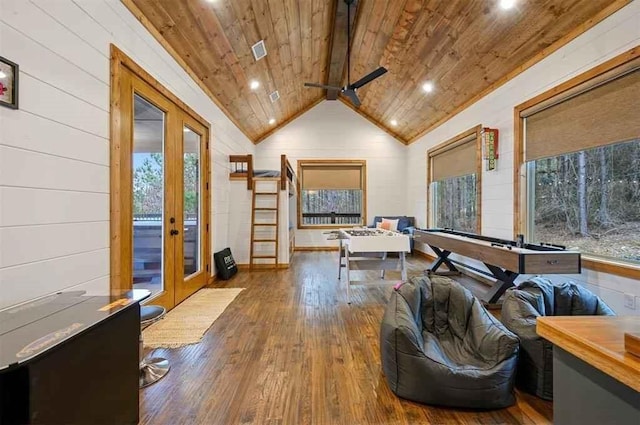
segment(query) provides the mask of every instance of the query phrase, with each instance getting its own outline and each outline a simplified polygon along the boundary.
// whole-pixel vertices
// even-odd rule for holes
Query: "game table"
[[[338,278],[341,279],[341,267],[346,268],[347,299],[350,304],[350,287],[352,283],[350,276],[350,270],[380,270],[383,279],[385,270],[400,270],[403,282],[407,280],[406,263],[405,254],[410,251],[410,235],[381,229],[367,228],[350,228],[348,229],[340,229],[336,232],[331,232],[329,239],[339,239],[339,271]],[[398,253],[398,258],[388,258],[387,253]]]
[[[488,304],[495,304],[508,288],[513,287],[515,279],[521,274],[579,274],[581,270],[581,256],[579,252],[568,250],[562,246],[544,243],[524,243],[521,236],[519,240],[509,240],[448,229],[416,229],[414,239],[429,246],[437,256],[436,260],[431,264],[428,270],[435,273],[441,265],[446,266],[450,272],[459,272],[455,264],[461,265],[478,273],[486,275],[497,281],[481,300]],[[449,258],[452,253],[457,254],[483,262],[487,270],[482,270]]]

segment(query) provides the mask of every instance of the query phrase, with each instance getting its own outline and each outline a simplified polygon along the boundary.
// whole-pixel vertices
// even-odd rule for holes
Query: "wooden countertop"
[[[624,332],[640,333],[640,317],[583,316],[538,317],[536,330],[538,334],[561,348],[628,386],[640,392],[640,358],[626,352],[624,346]]]

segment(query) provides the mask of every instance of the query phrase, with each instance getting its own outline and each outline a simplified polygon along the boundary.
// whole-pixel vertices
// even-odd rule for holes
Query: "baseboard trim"
[[[289,263],[280,263],[278,264],[255,264],[252,266],[249,264],[237,264],[238,270],[265,270],[272,269],[270,270],[283,269],[289,269]]]
[[[299,251],[303,252],[305,251],[309,252],[318,251],[338,251],[339,247],[335,246],[318,246],[314,247],[310,246],[296,246],[294,251]]]

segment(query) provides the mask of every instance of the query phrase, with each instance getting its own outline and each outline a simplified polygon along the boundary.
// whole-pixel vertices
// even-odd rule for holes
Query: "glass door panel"
[[[136,93],[133,102],[132,172],[133,198],[133,287],[137,289],[149,289],[154,296],[164,290],[164,259],[165,242],[164,238],[165,208],[165,112]]]
[[[183,205],[184,236],[183,241],[184,277],[188,277],[198,272],[202,269],[202,262],[200,257],[201,239],[201,230],[200,226],[201,220],[201,177],[200,154],[201,136],[193,130],[186,126],[183,126]]]
[[[208,234],[208,206],[207,159],[206,136],[209,130],[185,113],[181,115],[181,131],[182,137],[177,149],[176,154],[182,174],[177,176],[180,182],[176,192],[176,217],[182,225],[181,239],[176,239],[177,244],[175,253],[176,265],[176,299],[178,303],[189,296],[207,283],[207,247],[209,243]]]

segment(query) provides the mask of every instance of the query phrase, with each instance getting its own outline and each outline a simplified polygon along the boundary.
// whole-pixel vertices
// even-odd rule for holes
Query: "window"
[[[327,227],[347,227],[366,223],[366,161],[360,160],[299,160],[298,165],[298,172],[300,188],[298,202],[298,228]]]
[[[640,112],[640,58],[637,53],[629,60],[614,59],[566,83],[562,89],[555,88],[547,97],[544,93],[534,102],[525,103],[516,109],[521,121],[521,150],[516,162],[516,172],[522,169],[524,177],[520,180],[516,174],[516,194],[519,198],[520,210],[516,229],[523,230],[529,241],[552,243],[581,251],[586,257],[585,266],[593,269],[636,276],[640,262]]]
[[[528,238],[534,241],[554,243],[578,249],[585,253],[640,264],[640,138],[629,142],[625,142],[532,161],[527,164],[528,175],[532,182],[529,204],[533,212]]]
[[[430,191],[428,216],[430,217],[430,227],[447,228],[475,233],[480,231],[480,197],[479,193],[481,173],[480,140],[481,125],[461,134],[429,151],[428,156],[429,169],[428,174],[428,186]]]

